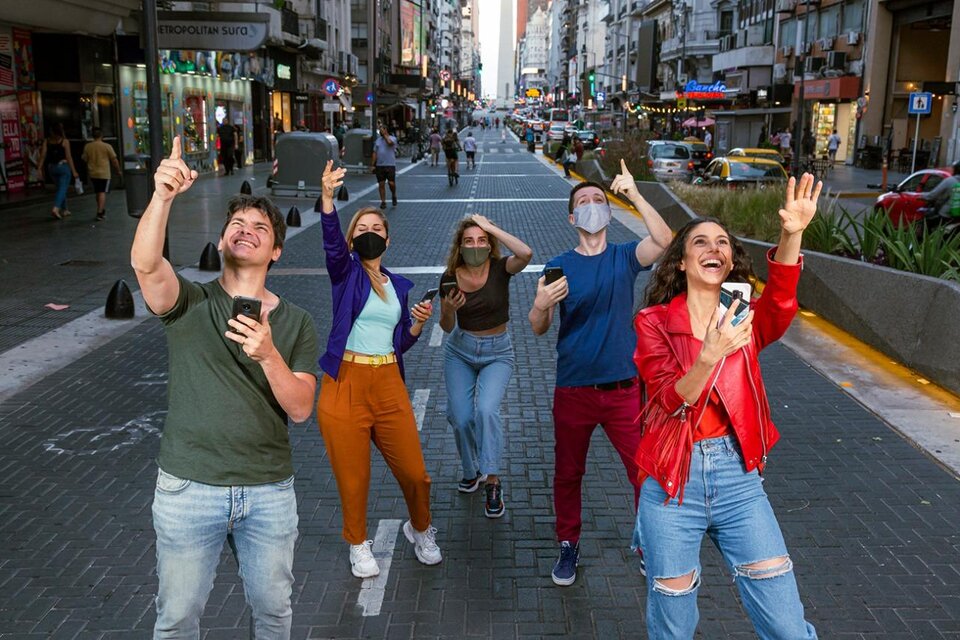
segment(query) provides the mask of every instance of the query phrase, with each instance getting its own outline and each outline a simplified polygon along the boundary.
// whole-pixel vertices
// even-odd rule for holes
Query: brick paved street
[[[614,451],[600,431],[595,434],[584,486],[584,525],[578,581],[569,588],[554,587],[549,575],[555,555],[551,482],[553,464],[551,411],[556,331],[535,339],[525,318],[535,290],[535,272],[513,278],[510,312],[518,366],[503,407],[506,425],[505,518],[490,521],[482,515],[482,494],[462,495],[455,490],[460,470],[453,438],[445,419],[441,347],[431,345],[435,317],[407,356],[408,388],[424,407],[421,436],[427,465],[433,479],[433,515],[445,561],[435,568],[420,565],[402,534],[383,542],[394,547],[387,580],[363,582],[351,576],[335,486],[315,419],[291,427],[300,518],[293,600],[295,638],[644,638],[645,584],[630,549],[632,491]],[[155,559],[150,507],[165,406],[166,346],[159,322],[151,320],[95,349],[0,404],[0,621],[0,639],[67,639],[148,638],[154,621]],[[761,358],[773,413],[784,437],[772,456],[765,482],[792,555],[807,615],[823,638],[960,639],[960,482],[783,346],[775,344]],[[420,292],[437,281],[456,221],[469,212],[479,211],[532,245],[536,265],[575,245],[577,236],[566,220],[567,180],[513,141],[500,145],[498,132],[478,133],[481,146],[476,171],[462,169],[459,186],[448,187],[443,168],[421,164],[398,177],[400,206],[388,209],[392,241],[384,265],[404,271]],[[313,313],[323,344],[330,326],[330,280],[314,271],[324,266],[319,226],[313,225],[290,240],[267,286]],[[81,278],[58,280],[84,313],[92,309],[115,277],[135,278],[126,266],[133,221],[118,220],[118,228],[107,240],[91,240],[83,222],[50,230],[47,244],[34,233],[30,242],[67,256],[71,232],[80,252],[117,263],[92,286]],[[717,551],[705,545],[699,638],[755,638]],[[249,617],[233,558],[226,552],[202,622],[206,640],[249,638]],[[224,188],[200,190],[196,200],[174,206],[174,216],[203,216],[204,222],[178,227],[174,254],[182,265],[194,261],[218,231]],[[376,452],[368,522],[372,538],[407,518],[400,490]],[[31,292],[4,283],[5,319],[18,299],[35,301],[51,292],[52,266]],[[46,320],[38,317],[27,333],[6,319],[0,322],[0,351],[39,334]],[[17,251],[17,275],[27,278],[32,260],[54,260],[39,248]],[[372,192],[342,208],[343,219],[378,197]],[[610,240],[625,241],[635,235],[617,220],[610,228]],[[370,177],[355,177],[357,186],[370,185]]]

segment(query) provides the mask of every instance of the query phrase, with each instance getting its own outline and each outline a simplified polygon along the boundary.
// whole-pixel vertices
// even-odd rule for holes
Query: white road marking
[[[430,336],[429,342],[429,346],[434,347],[440,346],[442,342],[443,331],[438,322],[434,326]]]
[[[362,617],[376,616],[380,614],[386,586],[399,531],[402,521],[397,519],[386,519],[379,522],[373,543],[372,552],[378,563],[380,570],[379,576],[363,580],[357,603],[362,609]]]
[[[391,273],[406,275],[422,275],[443,274],[446,270],[446,265],[433,266],[395,267],[390,268]],[[300,276],[304,275],[313,276],[326,276],[328,271],[324,268],[290,268],[286,269],[278,268],[273,268],[270,272],[270,276]],[[522,273],[531,273],[533,272],[540,273],[543,269],[545,265],[539,264],[537,265],[529,265],[523,269]]]
[[[414,393],[412,404],[416,420],[418,432],[422,430],[423,422],[426,410],[426,406],[430,395],[430,389],[416,389]]]
[[[445,198],[441,199],[403,199],[402,202],[407,203],[429,203],[466,202],[487,202],[491,203],[498,202],[568,202],[570,198],[458,198]],[[379,200],[368,200],[372,203],[379,203]],[[540,176],[544,178],[549,176]]]

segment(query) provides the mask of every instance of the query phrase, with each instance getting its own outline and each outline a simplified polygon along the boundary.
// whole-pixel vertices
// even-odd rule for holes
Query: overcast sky
[[[476,3],[479,14],[479,40],[481,52],[481,60],[483,65],[482,80],[482,89],[484,97],[496,98],[497,76],[498,69],[500,8],[501,0],[484,0]],[[512,58],[512,52],[506,52],[506,55]]]

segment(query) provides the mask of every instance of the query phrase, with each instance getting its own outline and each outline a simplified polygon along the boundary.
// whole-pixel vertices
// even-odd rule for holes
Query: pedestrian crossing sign
[[[911,115],[925,115],[931,113],[932,105],[932,94],[928,92],[916,92],[909,95],[909,106],[908,113]]]

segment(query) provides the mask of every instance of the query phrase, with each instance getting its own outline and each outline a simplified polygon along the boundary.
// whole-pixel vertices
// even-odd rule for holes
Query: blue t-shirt
[[[560,304],[560,321],[557,348],[557,386],[580,386],[607,383],[635,377],[637,372],[633,357],[636,346],[636,335],[633,327],[634,283],[639,273],[650,268],[642,266],[636,258],[637,240],[621,244],[609,244],[603,253],[595,256],[586,256],[571,250],[548,261],[545,267],[561,267],[568,281],[569,294]]]
[[[396,137],[390,136],[393,146],[388,145],[383,137],[378,137],[374,144],[374,150],[376,153],[376,166],[396,166]]]

